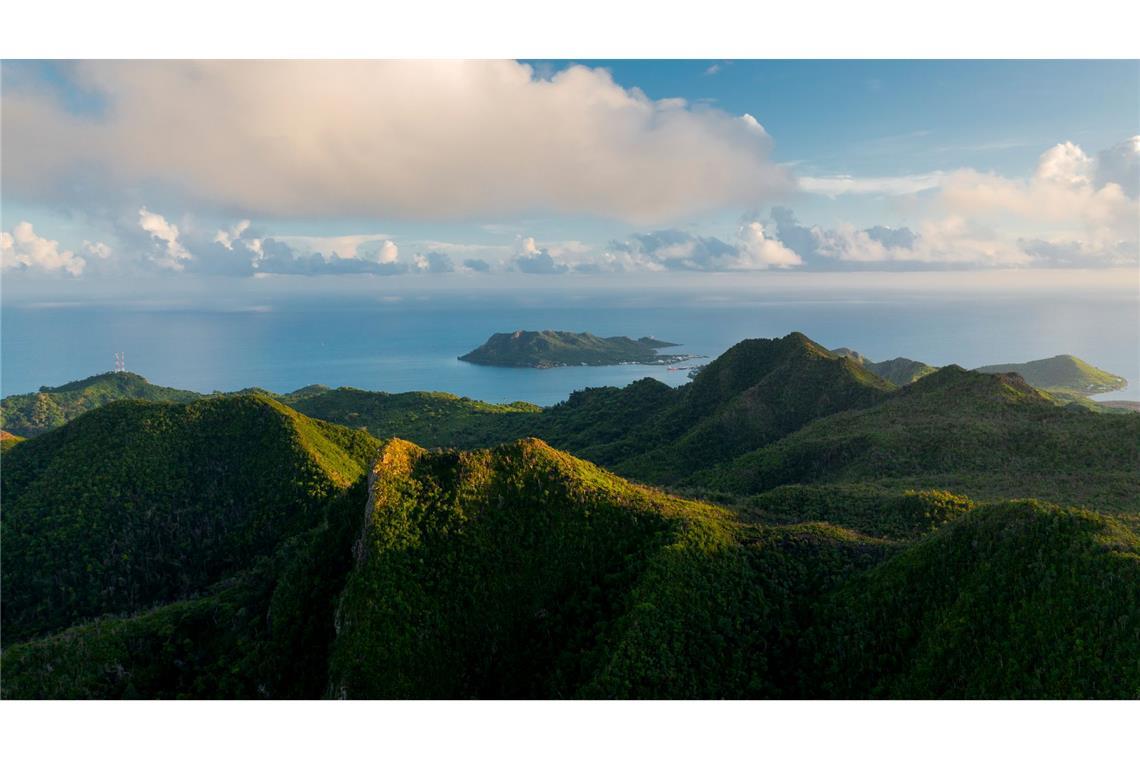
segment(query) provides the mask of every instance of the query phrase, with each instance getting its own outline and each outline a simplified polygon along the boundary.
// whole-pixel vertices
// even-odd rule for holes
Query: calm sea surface
[[[617,306],[605,302],[553,304],[523,303],[506,297],[469,300],[457,307],[454,299],[441,296],[398,305],[367,300],[297,299],[246,312],[59,306],[53,308],[6,306],[1,310],[0,393],[7,395],[60,384],[112,369],[114,351],[125,351],[128,368],[159,384],[205,392],[258,386],[283,393],[313,383],[387,391],[438,390],[496,402],[524,400],[546,405],[564,400],[573,390],[591,386],[624,385],[647,375],[674,385],[688,381],[684,373],[648,366],[578,367],[541,370],[478,367],[455,359],[498,331],[554,329],[636,337],[649,335],[683,344],[676,351],[715,356],[743,338],[781,336],[796,329],[828,347],[849,346],[878,361],[903,355],[937,365],[955,363],[968,367],[1071,353],[1130,380],[1129,390],[1100,397],[1140,399],[1140,303],[1136,298],[1076,299],[899,297],[819,300],[777,299],[727,303],[640,303]]]

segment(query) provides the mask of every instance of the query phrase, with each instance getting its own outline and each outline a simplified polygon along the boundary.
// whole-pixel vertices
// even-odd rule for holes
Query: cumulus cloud
[[[729,269],[747,269],[788,268],[802,265],[803,261],[801,257],[778,240],[768,235],[763,225],[753,220],[741,226],[738,234],[737,257],[725,266]]]
[[[1133,138],[1095,158],[1086,154],[1082,148],[1070,142],[1058,144],[1041,155],[1033,176],[1026,180],[1009,179],[995,174],[964,170],[952,173],[945,181],[939,202],[953,214],[999,222],[1010,217],[1046,226],[1055,232],[1066,231],[1072,239],[1084,241],[1087,251],[1117,250],[1121,244],[1135,246],[1140,232],[1137,221],[1140,210],[1128,176],[1140,138]]]
[[[557,260],[548,248],[540,248],[533,237],[518,237],[516,241],[516,251],[512,261],[514,268],[521,272],[529,274],[561,274],[571,271],[571,267]]]
[[[777,207],[772,212],[774,236],[802,257],[810,259],[817,265],[964,265],[994,265],[1009,266],[1029,263],[1032,258],[1013,242],[1004,241],[991,230],[971,224],[962,217],[950,216],[923,222],[917,231],[904,227],[895,228],[878,225],[870,228],[859,228],[849,224],[839,224],[833,227],[807,226],[800,224],[791,209]]]
[[[0,268],[7,270],[27,270],[51,273],[66,273],[73,276],[78,276],[82,274],[87,263],[85,259],[68,250],[62,250],[58,241],[46,239],[37,235],[32,224],[26,221],[20,221],[10,232],[0,232]]]
[[[116,189],[156,185],[193,201],[247,214],[310,216],[380,215],[432,219],[511,214],[533,210],[606,216],[649,223],[717,208],[756,206],[793,187],[787,171],[769,161],[771,140],[757,119],[675,99],[654,101],[639,90],[618,85],[606,70],[574,65],[545,79],[530,66],[510,61],[429,62],[425,61],[84,61],[68,69],[71,83],[106,105],[93,115],[68,112],[46,87],[6,91],[2,119],[4,183],[28,199],[53,200],[79,192],[102,197]]]
[[[451,258],[445,253],[437,251],[430,251],[425,254],[417,254],[416,261],[417,269],[428,273],[435,274],[449,273],[455,271],[455,267]]]
[[[633,271],[728,271],[794,267],[802,264],[801,258],[781,242],[770,235],[760,222],[746,220],[738,229],[736,238],[731,244],[713,236],[697,236],[680,229],[668,229],[633,235],[625,240],[611,242],[606,256],[599,263],[603,269]]]
[[[243,234],[249,229],[251,222],[247,219],[239,221],[228,229],[217,231],[214,240],[228,250],[232,250],[234,242],[242,237]]]
[[[473,272],[486,273],[490,271],[491,267],[487,261],[480,259],[468,258],[463,261],[463,267],[468,270]]]
[[[148,211],[144,206],[139,211],[139,227],[150,235],[153,240],[161,244],[151,252],[150,259],[159,267],[180,271],[185,268],[185,263],[193,258],[192,254],[185,248],[179,240],[179,230],[177,226],[167,221],[162,215]]]

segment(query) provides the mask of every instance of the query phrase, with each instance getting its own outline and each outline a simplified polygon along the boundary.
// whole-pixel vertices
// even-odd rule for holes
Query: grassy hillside
[[[427,447],[468,447],[485,445],[496,433],[506,415],[538,414],[542,408],[528,403],[492,404],[438,392],[412,392],[395,394],[365,391],[351,388],[339,388],[307,393],[297,392],[280,398],[305,415],[353,428],[363,428],[378,438],[400,437]]]
[[[1113,520],[1090,512],[1060,508],[1037,502],[1010,502],[978,508],[888,562],[855,579],[821,602],[815,625],[804,641],[804,657],[813,659],[819,695],[832,697],[945,698],[1140,698],[1140,537]]]
[[[1068,355],[1059,355],[1051,358],[1022,363],[981,366],[974,371],[990,374],[1017,373],[1030,384],[1058,396],[1085,396],[1126,388],[1128,383],[1125,379],[1102,370],[1074,356]]]
[[[378,445],[368,434],[309,419],[266,397],[237,396],[206,399],[185,405],[121,401],[96,410],[55,431],[20,444],[4,456],[1,478],[5,505],[0,516],[3,551],[3,634],[5,643],[61,628],[100,614],[130,612],[197,593],[322,521],[328,502],[361,478]]]
[[[19,443],[25,440],[25,438],[9,433],[8,431],[0,430],[0,453],[5,453]]]
[[[736,493],[757,493],[786,484],[876,483],[897,490],[906,488],[945,489],[979,499],[1034,497],[1116,511],[1139,511],[1140,415],[1098,415],[1073,406],[1063,407],[1014,375],[985,375],[950,366],[901,389],[876,406],[837,414],[814,422],[772,444],[745,455],[711,473],[698,474],[692,482]]]
[[[594,365],[608,365],[624,363],[670,363],[679,357],[659,355],[655,349],[677,345],[647,337],[635,340],[627,337],[602,338],[591,334],[548,330],[540,331],[520,331],[512,333],[495,333],[483,345],[460,357],[462,361],[492,366],[545,368],[561,366]]]
[[[139,375],[127,372],[109,372],[56,387],[44,387],[35,393],[9,396],[0,401],[0,428],[24,437],[32,437],[56,428],[86,412],[114,401],[127,399],[149,401],[190,402],[201,397],[197,393],[154,385]]]

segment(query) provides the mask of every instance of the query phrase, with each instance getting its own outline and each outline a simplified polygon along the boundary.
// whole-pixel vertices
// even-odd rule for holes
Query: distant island
[[[548,368],[570,366],[598,366],[624,364],[670,365],[701,357],[689,354],[674,355],[658,354],[657,349],[679,345],[647,336],[635,340],[628,337],[599,337],[592,334],[549,330],[539,331],[518,331],[511,333],[496,333],[481,346],[458,358],[462,361],[482,365],[521,368]]]

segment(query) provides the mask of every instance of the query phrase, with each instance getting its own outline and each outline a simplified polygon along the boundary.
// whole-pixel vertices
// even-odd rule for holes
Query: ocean
[[[578,388],[623,385],[648,375],[675,386],[687,381],[687,373],[656,366],[572,367],[539,370],[480,367],[456,359],[496,332],[553,329],[639,337],[648,335],[682,344],[672,351],[716,356],[743,338],[781,336],[797,330],[828,347],[850,347],[878,361],[902,355],[937,365],[953,363],[969,368],[991,363],[1018,362],[1069,352],[1129,380],[1129,389],[1097,398],[1140,399],[1140,302],[1133,296],[1090,297],[989,295],[980,297],[859,293],[859,298],[758,295],[753,298],[686,298],[682,295],[621,298],[608,293],[592,299],[534,299],[501,294],[457,298],[452,294],[423,295],[401,303],[354,296],[342,298],[292,297],[245,309],[200,309],[138,306],[51,304],[4,305],[0,312],[0,393],[8,395],[60,384],[113,369],[113,352],[125,352],[127,368],[159,384],[205,392],[257,386],[281,393],[314,383],[385,391],[436,390],[493,402],[524,400],[543,405],[557,404]]]

